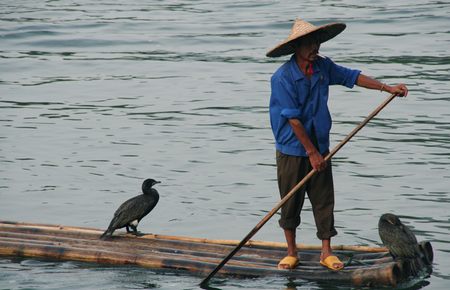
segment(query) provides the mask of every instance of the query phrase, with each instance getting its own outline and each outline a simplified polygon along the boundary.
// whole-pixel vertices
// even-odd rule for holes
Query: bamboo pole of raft
[[[51,232],[47,233],[25,233],[13,231],[5,232],[0,229],[0,240],[11,241],[16,241],[18,244],[28,242],[45,244],[83,247],[91,249],[111,250],[123,252],[145,253],[148,252],[158,252],[172,254],[181,254],[207,258],[222,258],[229,250],[231,246],[203,244],[180,241],[166,240],[151,240],[136,238],[116,237],[110,241],[102,241],[97,238],[93,239],[74,238],[69,236],[54,236]],[[257,263],[268,263],[274,266],[279,259],[284,255],[284,251],[268,248],[243,248],[235,258],[236,260],[249,261]],[[361,252],[352,255],[355,260],[360,261],[364,260],[364,264],[380,263],[384,262],[384,256],[388,259],[392,260],[386,252],[377,253]],[[320,252],[304,250],[301,254],[303,265],[307,265],[318,260]]]
[[[195,259],[182,255],[162,255],[159,253],[149,253],[144,254],[128,253],[123,253],[114,249],[108,250],[92,249],[84,247],[80,247],[63,245],[45,245],[31,242],[23,243],[19,243],[12,241],[4,241],[0,240],[0,255],[28,257],[37,257],[64,260],[87,262],[116,265],[135,265],[155,269],[162,269],[183,270],[195,273],[208,273],[219,259],[213,259],[205,261],[200,259]],[[337,273],[333,273],[322,267],[316,262],[316,266],[296,269],[294,273],[301,277],[314,280],[326,280],[330,279],[346,283],[350,283],[356,286],[361,285],[396,285],[398,281],[402,276],[398,263],[392,262],[376,265],[355,270],[344,270]],[[221,275],[229,274],[238,277],[255,277],[274,274],[292,276],[292,271],[282,271],[278,270],[274,267],[269,267],[252,263],[245,263],[238,261],[232,261],[221,271]]]
[[[289,199],[293,197],[298,190],[313,176],[317,173],[317,169],[313,169],[295,186],[291,190],[253,229],[248,233],[236,247],[236,248],[229,253],[217,266],[200,284],[201,287],[205,287],[213,276],[238,252],[241,247],[245,245],[247,241],[257,233],[267,222]],[[344,145],[372,119],[395,98],[398,94],[392,94],[370,114],[354,129],[326,156],[324,160],[327,161],[331,159]]]
[[[68,237],[59,237],[37,234],[28,234],[12,232],[4,232],[0,231],[0,242],[13,242],[18,245],[37,244],[47,246],[52,246],[84,248],[92,250],[96,250],[117,252],[135,254],[160,253],[161,256],[170,255],[183,256],[187,259],[194,260],[208,261],[210,259],[216,259],[218,262],[228,250],[228,246],[215,246],[209,249],[196,246],[193,250],[190,243],[176,241],[176,245],[171,241],[160,241],[148,243],[132,243],[127,239],[119,239],[114,241],[108,242],[96,239],[92,240],[75,239]],[[249,264],[262,265],[269,267],[274,267],[282,256],[283,252],[279,251],[256,249],[248,249],[242,251],[233,259],[236,261]],[[364,261],[364,265],[380,264],[392,261],[392,258],[386,254],[380,255],[368,254],[355,255],[353,258],[359,261]],[[302,268],[306,268],[317,265],[317,261],[319,258],[319,253],[315,251],[305,251],[301,253],[302,261]],[[145,242],[143,239],[139,241]]]
[[[103,232],[102,230],[91,228],[54,225],[49,225],[11,222],[0,221],[0,232],[2,228],[11,231],[50,234],[71,234],[78,237],[88,237],[97,239]],[[176,236],[156,234],[145,234],[138,239],[167,240],[196,243],[235,246],[239,245],[240,241],[238,240],[216,239],[198,238],[182,236]],[[335,250],[378,253],[381,252],[387,252],[386,247],[375,247],[355,245],[333,245],[331,249]],[[276,242],[266,241],[248,240],[245,244],[245,246],[257,248],[267,248],[284,250],[287,246],[285,242]],[[320,250],[322,246],[298,243],[296,247],[300,250]],[[135,236],[119,234],[116,236],[125,237],[133,237]]]
[[[210,240],[202,239],[201,243],[196,242],[200,239],[193,238],[153,235],[149,238],[137,237],[129,235],[119,235],[115,236],[109,241],[103,241],[98,239],[101,232],[99,229],[97,234],[78,234],[75,227],[69,231],[57,229],[62,227],[53,225],[53,230],[44,230],[40,227],[35,226],[31,227],[14,226],[9,224],[5,227],[0,221],[0,239],[5,238],[16,239],[17,241],[28,240],[35,242],[42,242],[71,244],[82,245],[91,248],[109,248],[113,247],[122,248],[127,244],[126,250],[154,250],[170,252],[175,251],[189,253],[200,256],[214,256],[226,254],[233,245],[224,245],[221,240],[212,240],[220,243],[205,243]],[[253,246],[242,249],[239,254],[245,256],[257,256],[263,259],[280,259],[284,254],[285,247],[281,248],[267,247],[273,244],[262,242],[264,247]],[[358,251],[352,251],[355,259],[362,260],[379,259],[386,256],[387,252],[383,248],[373,247],[347,246],[349,247],[339,247],[339,249],[353,249]],[[318,246],[309,246],[301,253],[303,261],[313,261],[317,259],[318,251],[315,250]],[[361,251],[367,247],[369,251]]]
[[[221,240],[212,240],[200,239],[202,243],[198,243],[199,239],[182,237],[153,235],[150,238],[146,237],[137,237],[129,235],[118,235],[113,238],[117,243],[120,240],[125,241],[134,247],[138,244],[141,245],[150,245],[153,247],[167,247],[175,249],[182,249],[194,251],[209,252],[220,254],[225,254],[233,244],[228,245]],[[72,243],[86,243],[87,240],[91,243],[102,243],[101,246],[114,245],[114,243],[103,243],[98,239],[100,235],[101,231],[99,231],[95,234],[88,233],[88,234],[76,232],[76,227],[68,231],[55,227],[51,230],[40,227],[27,227],[9,225],[5,226],[0,221],[0,237],[6,237],[27,238],[35,240],[48,240],[60,242],[67,240],[72,240]],[[261,242],[262,247],[255,246],[247,247],[241,251],[242,255],[248,253],[279,258],[283,253],[284,248],[277,248],[271,247],[274,243],[270,243]],[[388,253],[382,248],[361,247],[359,246],[344,246],[336,248],[343,249],[353,249],[359,251],[366,256],[369,253]],[[312,255],[308,249],[316,249],[318,246],[305,246],[304,256]],[[366,249],[368,251],[361,251]]]
[[[150,234],[148,235],[144,235],[143,238],[162,239],[173,239],[191,242],[226,245],[235,246],[239,245],[240,241],[238,240],[223,240],[200,238],[196,238],[173,236],[168,236],[156,234]],[[336,250],[359,251],[364,252],[386,252],[388,248],[382,247],[374,247],[354,245],[333,245],[331,249]],[[273,248],[286,249],[287,245],[285,242],[274,242],[266,241],[248,240],[244,246],[253,247],[266,247]],[[300,250],[320,250],[322,246],[318,245],[313,245],[298,243],[296,247]]]

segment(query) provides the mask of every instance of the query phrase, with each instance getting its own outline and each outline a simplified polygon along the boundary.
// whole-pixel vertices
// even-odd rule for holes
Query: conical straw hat
[[[322,43],[329,40],[334,37],[340,33],[345,29],[346,25],[343,23],[332,23],[320,26],[316,26],[308,22],[301,19],[296,19],[292,27],[291,32],[287,39],[286,39],[280,43],[274,48],[267,52],[266,57],[277,57],[294,53],[295,49],[291,42],[301,37],[314,33],[318,38],[321,44]]]

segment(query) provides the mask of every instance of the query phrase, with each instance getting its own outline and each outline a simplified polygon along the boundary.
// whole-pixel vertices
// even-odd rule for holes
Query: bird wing
[[[417,257],[418,253],[418,244],[416,239],[414,235],[409,228],[402,224],[394,228],[390,234],[389,240],[386,244],[391,253],[395,256],[393,257],[410,258]]]
[[[121,204],[114,214],[114,216],[109,226],[109,229],[116,229],[124,227],[134,220],[140,220],[144,217],[155,207],[158,202],[159,198],[157,191],[153,189],[153,195],[144,194],[133,197]]]
[[[141,200],[143,195],[139,195],[132,198],[131,198],[120,205],[118,209],[115,211],[114,216],[110,224],[110,227],[115,228],[121,228],[125,226],[130,223],[130,222],[139,218],[139,214],[137,210],[140,206],[141,202],[139,201]]]
[[[156,205],[158,201],[158,196],[155,197],[153,196],[144,195],[144,197],[139,204],[139,205],[136,206],[134,210],[135,210],[138,216],[137,218],[139,221],[149,213]]]
[[[418,249],[418,243],[416,238],[412,231],[407,227],[407,226],[403,225],[400,228],[401,234],[399,235],[399,239],[398,243],[402,245],[402,252],[404,257],[411,257],[409,258],[415,257],[419,254]]]
[[[416,244],[418,243],[416,237],[412,231],[411,231],[409,227],[405,226],[403,226],[403,230],[405,234],[405,238],[407,236],[409,241],[412,243]]]

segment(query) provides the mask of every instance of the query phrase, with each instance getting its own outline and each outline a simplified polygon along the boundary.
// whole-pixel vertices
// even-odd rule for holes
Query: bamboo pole
[[[392,262],[387,264],[382,267],[375,268],[370,271],[366,271],[363,269],[358,269],[353,272],[352,277],[352,285],[378,286],[385,285],[395,286],[402,280],[403,274],[401,268],[398,263]]]
[[[85,248],[87,247],[53,246],[31,243],[25,243],[19,244],[9,241],[0,241],[0,255],[13,256],[46,258],[116,265],[135,265],[155,269],[161,269],[182,270],[197,273],[206,273],[213,268],[219,259],[211,259],[206,261],[201,259],[194,259],[181,255],[175,256],[156,253],[136,254]],[[316,266],[303,267],[294,271],[280,270],[276,269],[273,265],[268,266],[242,263],[234,260],[224,267],[220,275],[232,275],[236,277],[255,277],[269,275],[283,275],[318,281],[323,281],[334,280],[357,285],[392,285],[393,280],[392,267],[392,262],[381,265],[377,265],[354,271],[350,270],[342,271],[338,273],[330,271],[320,266],[316,261]]]
[[[0,221],[0,229],[8,229],[12,231],[32,232],[53,233],[54,235],[59,234],[69,234],[71,233],[80,237],[85,237],[98,238],[97,236],[103,233],[103,231],[98,229],[78,227],[74,227],[55,225],[46,225],[22,223],[16,223]],[[240,240],[226,240],[188,237],[182,236],[175,236],[155,234],[146,234],[139,237],[140,239],[161,240],[168,240],[218,245],[224,245],[235,246],[239,244]],[[388,251],[385,247],[376,247],[353,245],[336,245],[332,246],[333,250],[365,252],[373,252],[375,253]],[[245,246],[249,247],[262,248],[266,247],[272,249],[286,249],[286,242],[275,242],[250,240],[246,242]],[[318,245],[311,245],[300,243],[297,246],[299,250],[319,250],[322,248]],[[117,236],[134,238],[134,236],[127,234],[127,235],[120,234]]]
[[[78,245],[60,244],[51,245],[39,243],[32,241],[20,242],[0,239],[0,255],[12,255],[28,257],[33,257],[52,258],[60,260],[72,260],[105,264],[139,264],[134,260],[139,259],[143,261],[166,261],[180,260],[190,262],[194,262],[202,264],[209,264],[213,265],[219,261],[221,257],[202,257],[187,255],[180,253],[166,253],[155,251],[146,251],[142,252],[134,251],[118,251],[117,249],[97,248],[89,248]],[[234,266],[244,267],[257,269],[260,268],[271,268],[274,266],[262,263],[247,263],[243,261],[234,260],[229,263]],[[161,265],[159,266],[150,266],[153,268],[173,268],[173,265]]]
[[[220,254],[197,252],[175,249],[156,247],[141,247],[137,248],[124,243],[117,245],[117,243],[110,243],[116,245],[113,247],[106,247],[100,244],[88,244],[70,241],[55,242],[51,243],[34,240],[6,238],[0,237],[0,243],[5,242],[13,243],[20,247],[26,247],[29,245],[56,246],[66,248],[89,249],[93,251],[110,252],[118,252],[124,254],[134,254],[146,256],[150,253],[159,257],[181,257],[186,260],[194,260],[203,262],[214,261],[219,262],[224,255]],[[234,257],[233,261],[240,263],[244,266],[251,268],[258,266],[258,265],[275,269],[280,257],[274,258],[263,257],[258,255],[253,254],[251,255]],[[301,269],[324,269],[318,264],[319,258],[319,254],[309,255],[300,254]],[[391,258],[385,257],[385,258],[356,261],[347,267],[348,270],[391,262]]]
[[[168,239],[195,242],[200,243],[217,244],[235,246],[241,242],[238,240],[216,240],[201,238],[196,238],[182,237],[170,236],[154,234],[150,234],[143,236],[143,238],[154,239]],[[332,248],[334,250],[351,251],[366,252],[386,252],[388,248],[382,247],[359,246],[357,245],[333,245]],[[282,249],[288,248],[285,242],[272,242],[264,241],[250,240],[245,243],[245,246],[250,247],[264,247]],[[321,246],[317,245],[313,245],[298,243],[296,247],[300,250],[321,250]]]
[[[92,240],[85,240],[76,238],[38,234],[21,233],[13,232],[4,232],[0,231],[0,240],[13,241],[18,244],[23,243],[39,243],[47,245],[55,245],[71,247],[85,247],[93,250],[97,249],[101,250],[118,251],[125,253],[133,253],[144,254],[147,252],[152,252],[164,254],[178,254],[193,257],[193,259],[200,258],[204,259],[211,258],[220,259],[229,250],[229,246],[213,246],[214,249],[210,249],[201,245],[192,250],[189,242],[157,241],[152,241],[149,243],[143,240],[137,239],[131,239],[132,243],[127,239],[123,239],[119,238],[112,241],[103,241],[98,239]],[[249,248],[250,249],[244,249],[233,259],[247,263],[258,263],[268,265],[275,267],[278,261],[284,254],[282,251],[265,250]],[[360,264],[368,265],[383,262],[383,255],[370,253],[366,254],[361,253],[354,256],[354,260]],[[319,259],[319,252],[315,251],[301,251],[300,256],[303,267],[316,264]],[[136,240],[141,242],[135,243]]]

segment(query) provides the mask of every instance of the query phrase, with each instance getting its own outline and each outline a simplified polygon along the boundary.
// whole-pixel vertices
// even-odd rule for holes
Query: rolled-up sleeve
[[[344,67],[336,64],[332,61],[329,59],[327,59],[329,68],[330,81],[330,85],[335,85],[337,84],[345,86],[349,88],[353,88],[361,71]]]
[[[299,119],[301,115],[301,113],[299,109],[292,109],[286,108],[281,110],[281,116],[285,118],[290,119],[296,118]]]

